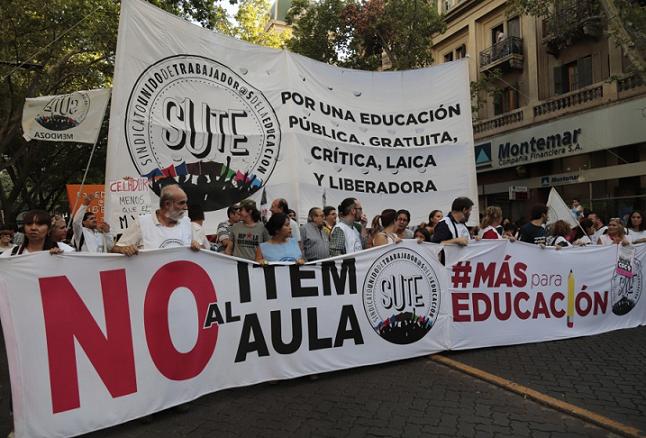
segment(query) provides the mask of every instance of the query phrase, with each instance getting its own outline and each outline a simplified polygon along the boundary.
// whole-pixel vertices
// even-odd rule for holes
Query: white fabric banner
[[[447,269],[451,285],[442,303],[451,303],[450,345],[452,349],[465,349],[553,340],[594,334],[646,324],[646,299],[641,299],[646,271],[646,245],[637,245],[634,258],[628,262],[629,268],[622,271],[618,245],[603,246],[570,247],[559,250],[549,247],[542,249],[536,245],[502,240],[482,242],[465,247],[449,246],[445,248]]]
[[[337,205],[346,197],[358,197],[370,218],[386,207],[410,209],[412,225],[426,220],[431,209],[449,210],[454,197],[468,196],[477,203],[477,196],[467,61],[463,60],[424,69],[395,72],[364,72],[333,67],[288,52],[256,46],[205,30],[139,0],[122,1],[105,181],[115,181],[124,177],[156,179],[158,188],[175,180],[187,191],[189,202],[201,204],[206,212],[205,230],[213,233],[229,205],[249,197],[259,202],[264,189],[268,199],[285,198],[303,221],[312,206]],[[107,217],[114,217],[115,202],[107,198]],[[110,225],[119,232],[123,221],[115,220]]]
[[[421,244],[411,241],[312,264],[267,267],[206,251],[195,253],[186,248],[142,252],[138,256],[71,254],[52,256],[47,252],[1,259],[0,316],[5,337],[11,378],[16,437],[72,436],[113,425],[176,405],[217,390],[424,355],[447,349],[448,314],[440,293],[448,288],[443,266],[437,262],[436,252],[440,245]]]
[[[553,186],[550,191],[547,203],[548,211],[547,225],[553,224],[559,220],[562,220],[566,222],[572,227],[578,227],[579,223],[556,189]]]
[[[110,89],[94,89],[96,90],[79,91],[64,95],[46,96],[26,99],[22,119],[23,136],[28,141],[34,139],[46,141],[76,142],[94,144],[97,140],[110,96]]]

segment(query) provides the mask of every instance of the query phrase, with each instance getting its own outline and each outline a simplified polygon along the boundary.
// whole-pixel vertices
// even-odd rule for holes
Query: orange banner
[[[84,185],[81,190],[81,184],[67,184],[66,187],[70,211],[73,216],[75,212],[82,204],[83,198],[83,194],[93,194],[94,198],[87,209],[96,215],[97,221],[100,223],[104,221],[104,194],[105,186],[98,184]],[[82,193],[77,203],[76,201],[78,193]],[[75,202],[76,204],[76,209],[74,209]]]

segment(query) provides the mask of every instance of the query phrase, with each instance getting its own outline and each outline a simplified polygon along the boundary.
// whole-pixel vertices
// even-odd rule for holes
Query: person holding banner
[[[225,254],[253,261],[256,260],[256,249],[260,243],[266,242],[270,239],[270,235],[261,220],[261,215],[256,206],[256,202],[250,199],[247,199],[240,202],[240,209],[239,216],[241,221],[231,226],[232,244],[227,246]]]
[[[1,257],[7,257],[44,251],[48,251],[52,254],[60,254],[64,252],[72,252],[75,250],[67,245],[53,241],[49,235],[52,223],[52,219],[48,212],[41,210],[30,210],[24,216],[24,239],[21,245],[9,249],[2,253]]]
[[[470,239],[470,232],[465,224],[469,219],[474,203],[468,197],[459,197],[454,200],[451,207],[451,212],[436,225],[431,239],[432,243],[455,244],[463,246],[467,245]]]
[[[478,236],[482,239],[501,239],[502,237],[496,228],[502,223],[502,208],[495,206],[488,206],[485,210]]]
[[[81,205],[75,214],[72,224],[74,233],[72,238],[72,242],[77,251],[95,253],[103,253],[112,251],[114,243],[114,239],[110,231],[110,226],[106,223],[98,224],[96,216],[93,212],[87,211],[89,205],[94,199],[94,194],[85,194]]]
[[[643,217],[642,213],[637,210],[633,210],[629,216],[627,230],[628,228],[628,238],[633,244],[642,243],[646,243],[646,228],[644,224]]]
[[[618,244],[627,245],[630,243],[625,237],[625,229],[622,222],[620,218],[611,218],[608,222],[607,229],[604,233],[600,235],[598,239],[597,244],[602,245],[609,245]]]
[[[268,233],[272,236],[268,241],[260,243],[257,247],[255,258],[258,263],[265,264],[268,262],[295,262],[301,265],[305,263],[299,246],[296,238],[292,237],[291,222],[289,216],[283,213],[274,213],[267,222],[266,227]]]
[[[324,222],[324,214],[322,209],[317,207],[312,207],[308,213],[308,222],[302,226],[300,232],[306,260],[309,261],[324,259],[329,257],[329,237],[322,230]]]
[[[540,245],[545,243],[545,231],[544,224],[547,222],[548,208],[545,204],[538,204],[533,206],[529,222],[521,227],[519,233],[519,241]]]
[[[330,236],[330,257],[357,252],[365,248],[367,240],[367,219],[363,211],[361,203],[355,198],[345,198],[338,207],[338,212],[340,219],[334,228]],[[360,221],[360,224],[355,223]]]
[[[569,247],[573,245],[567,240],[567,236],[571,234],[571,227],[566,221],[562,220],[557,220],[551,227],[551,231],[550,235],[546,240],[546,246],[553,246],[557,249],[564,247]]]
[[[382,228],[382,229],[374,235],[372,242],[373,247],[394,243],[398,243],[402,240],[397,233],[399,219],[398,214],[394,209],[385,209],[377,218]]]
[[[112,252],[132,256],[138,254],[138,249],[152,249],[182,246],[189,246],[197,252],[201,249],[200,243],[193,239],[191,223],[185,213],[188,208],[188,199],[186,194],[176,183],[162,188],[160,194],[160,208],[152,214],[142,215],[130,226],[126,230],[117,243],[112,247]]]

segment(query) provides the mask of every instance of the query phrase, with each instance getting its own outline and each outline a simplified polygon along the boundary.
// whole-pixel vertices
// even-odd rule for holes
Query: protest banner
[[[98,223],[102,223],[104,220],[105,185],[89,184],[90,185],[71,184],[66,184],[66,191],[71,215],[74,216],[81,204],[77,199],[82,200],[84,194],[93,195],[94,197],[87,209],[88,212],[94,213]]]
[[[73,142],[94,144],[96,143],[110,96],[110,89],[96,89],[94,90],[79,91],[63,95],[47,96],[26,99],[23,111],[22,121],[23,135],[27,141],[34,139],[45,141],[52,141]]]
[[[492,241],[475,243],[464,248],[446,246],[447,268],[436,261],[440,245],[404,242],[305,265],[260,265],[206,251],[195,253],[186,248],[146,251],[137,256],[70,254],[51,256],[48,252],[0,259],[0,313],[10,367],[16,436],[72,436],[131,420],[223,389],[418,356],[448,350],[545,341],[592,334],[646,324],[646,301],[641,299],[646,262],[646,245],[637,245],[628,257],[615,246],[565,249],[558,251],[518,242]]]
[[[637,245],[633,259],[619,258],[623,247],[616,245],[542,249],[537,245],[502,240],[482,242],[462,248],[446,246],[446,261],[450,284],[444,302],[451,302],[452,322],[450,328],[452,349],[464,349],[545,341],[594,334],[646,324],[646,300],[640,299],[643,291],[646,262],[646,245]]]
[[[444,267],[436,261],[436,246],[413,243],[384,247],[313,264],[267,267],[205,251],[196,253],[186,248],[145,251],[136,256],[71,254],[52,256],[48,252],[0,259],[0,311],[10,368],[16,437],[71,436],[113,425],[176,405],[217,390],[424,355],[446,349],[448,313],[442,313],[441,291],[447,289]]]
[[[156,207],[151,198],[152,191],[151,187],[158,181],[140,178],[127,178],[110,181],[106,184],[106,203],[111,206],[107,222],[113,227],[117,224],[116,230],[125,230],[140,215],[148,214],[155,211]]]
[[[268,199],[285,198],[303,221],[311,206],[337,205],[346,197],[359,197],[368,216],[380,213],[384,206],[411,209],[411,223],[424,222],[433,207],[447,212],[455,196],[468,196],[477,203],[477,194],[467,61],[463,60],[411,71],[383,72],[358,71],[326,65],[289,52],[252,45],[208,31],[138,0],[122,1],[105,180],[114,181],[124,177],[144,177],[157,181],[157,187],[176,181],[186,190],[190,202],[201,204],[206,213],[205,230],[212,234],[219,221],[225,219],[226,207],[249,196],[259,203],[263,189]],[[118,233],[122,222],[116,219],[110,225]],[[113,217],[112,208],[118,210],[108,198],[108,217]],[[157,190],[150,203],[155,206]],[[150,36],[167,35],[162,40]],[[477,219],[477,204],[472,216]]]

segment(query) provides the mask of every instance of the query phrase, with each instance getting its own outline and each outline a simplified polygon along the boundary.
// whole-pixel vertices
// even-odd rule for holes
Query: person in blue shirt
[[[260,243],[256,250],[256,261],[262,264],[269,262],[295,262],[302,265],[305,261],[303,258],[301,250],[297,240],[291,237],[292,232],[290,222],[290,218],[285,213],[274,213],[267,222],[265,226],[268,232],[271,237],[268,241]]]

